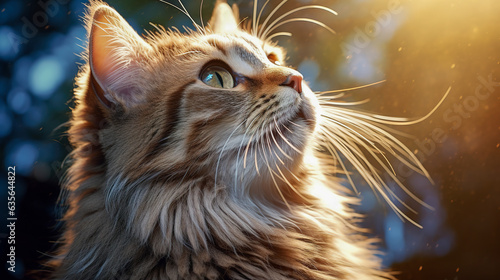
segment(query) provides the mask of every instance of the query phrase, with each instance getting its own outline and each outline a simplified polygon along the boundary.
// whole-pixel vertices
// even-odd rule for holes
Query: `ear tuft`
[[[209,24],[212,29],[215,33],[229,33],[234,31],[238,29],[239,17],[239,13],[236,5],[233,5],[233,9],[229,6],[225,0],[218,0],[215,5]]]
[[[105,105],[114,104],[121,104],[127,106],[131,106],[144,100],[144,96],[141,95],[140,84],[142,69],[141,64],[144,59],[144,55],[151,48],[115,10],[106,5],[100,5],[94,9],[91,7],[91,22],[89,38],[89,62],[93,80],[97,84],[93,84],[96,94]]]

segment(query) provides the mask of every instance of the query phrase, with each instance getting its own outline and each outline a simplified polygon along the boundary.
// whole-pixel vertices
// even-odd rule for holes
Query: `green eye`
[[[200,76],[201,80],[206,84],[212,87],[219,88],[224,88],[226,89],[233,88],[235,85],[234,79],[231,73],[226,69],[222,67],[218,66],[209,66],[203,70]]]

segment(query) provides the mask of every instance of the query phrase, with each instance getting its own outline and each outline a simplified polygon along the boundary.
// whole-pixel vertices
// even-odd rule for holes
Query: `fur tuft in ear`
[[[140,80],[142,69],[141,63],[144,59],[145,55],[151,48],[115,10],[106,5],[102,4],[95,7],[90,6],[90,23],[91,21],[89,36],[89,60],[92,76],[92,85],[96,94],[103,103],[108,106],[120,104],[129,107],[142,102],[144,98],[140,90]]]
[[[239,14],[237,6],[233,4],[233,9],[229,6],[225,0],[218,0],[215,5],[212,16],[209,22],[211,29],[216,33],[229,33],[238,29],[239,19]]]

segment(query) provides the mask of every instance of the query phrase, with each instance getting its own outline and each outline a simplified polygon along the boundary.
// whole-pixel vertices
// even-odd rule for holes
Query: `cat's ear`
[[[89,21],[90,26],[89,41],[89,62],[91,70],[91,83],[97,96],[105,105],[109,107],[120,104],[128,107],[144,101],[144,97],[141,93],[140,87],[141,73],[141,63],[144,59],[144,55],[151,48],[119,14],[113,9],[105,5],[101,5],[94,10]]]
[[[229,6],[225,0],[217,0],[209,24],[212,30],[216,33],[226,33],[234,31],[238,29],[239,19],[239,12],[237,6],[234,4],[232,8]]]

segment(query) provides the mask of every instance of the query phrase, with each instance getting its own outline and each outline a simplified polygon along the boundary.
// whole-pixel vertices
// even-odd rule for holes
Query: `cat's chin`
[[[317,122],[317,108],[319,108],[318,102],[314,94],[311,90],[307,85],[302,85],[303,91],[301,98],[302,101],[299,108],[297,115],[298,118],[304,120],[308,127],[313,131],[315,130]]]
[[[304,121],[308,127],[312,130],[314,130],[316,123],[316,116],[314,111],[315,110],[307,107],[309,106],[305,106],[302,103],[296,115],[296,118]]]

